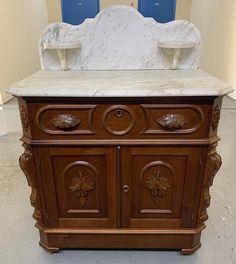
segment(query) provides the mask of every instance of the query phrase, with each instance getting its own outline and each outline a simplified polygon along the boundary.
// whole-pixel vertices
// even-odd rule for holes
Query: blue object
[[[176,0],[139,0],[138,3],[138,9],[141,14],[145,17],[153,17],[157,22],[164,23],[169,22],[175,19],[176,5]]]
[[[98,0],[61,0],[62,10],[62,18],[63,22],[70,23],[68,24],[78,25],[82,23],[86,18],[93,18],[99,13],[100,7],[100,1]]]

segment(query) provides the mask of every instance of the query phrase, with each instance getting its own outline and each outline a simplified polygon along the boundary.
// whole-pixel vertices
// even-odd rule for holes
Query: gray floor
[[[106,263],[113,264],[143,263],[150,264],[155,263],[166,264],[176,263],[225,264],[229,264],[236,263],[236,172],[236,102],[226,96],[224,101],[219,131],[222,140],[219,144],[218,151],[221,155],[223,159],[223,166],[215,178],[214,185],[211,189],[212,197],[211,206],[208,211],[210,217],[207,223],[208,228],[203,232],[202,239],[203,247],[194,254],[190,256],[181,256],[179,252],[175,251],[112,251],[84,250],[62,251],[60,253],[51,255],[46,252],[38,246],[38,231],[33,227],[34,221],[31,217],[33,209],[31,207],[29,201],[30,189],[27,185],[26,180],[18,165],[18,158],[22,152],[21,144],[19,141],[21,134],[18,109],[14,99],[4,106],[4,110],[6,114],[9,133],[7,136],[0,137],[0,264],[16,264],[39,264],[49,263],[80,264]]]

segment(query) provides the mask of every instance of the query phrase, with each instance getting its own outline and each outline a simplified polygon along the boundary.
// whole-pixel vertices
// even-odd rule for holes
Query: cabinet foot
[[[193,247],[194,248],[189,248],[181,249],[181,254],[184,255],[189,255],[193,253],[198,249],[201,247],[201,243],[198,243],[198,244]]]
[[[44,243],[40,241],[39,244],[42,248],[51,253],[56,253],[60,251],[60,248],[50,247],[48,246]]]

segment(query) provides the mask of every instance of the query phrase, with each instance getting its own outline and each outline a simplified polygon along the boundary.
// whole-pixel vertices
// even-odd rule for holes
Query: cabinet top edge
[[[7,92],[18,97],[71,97],[82,98],[86,97],[95,98],[115,98],[120,97],[129,98],[136,97],[140,98],[147,97],[178,97],[219,96],[223,96],[233,91],[232,87],[200,69],[196,70],[146,70],[124,71],[40,71],[17,83],[8,89]]]

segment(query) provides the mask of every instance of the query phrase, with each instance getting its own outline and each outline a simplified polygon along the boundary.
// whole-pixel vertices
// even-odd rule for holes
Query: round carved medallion
[[[110,107],[104,112],[103,117],[103,125],[106,131],[113,135],[120,136],[125,135],[131,131],[133,127],[135,122],[134,113],[131,109],[126,106],[122,105],[115,105]]]

